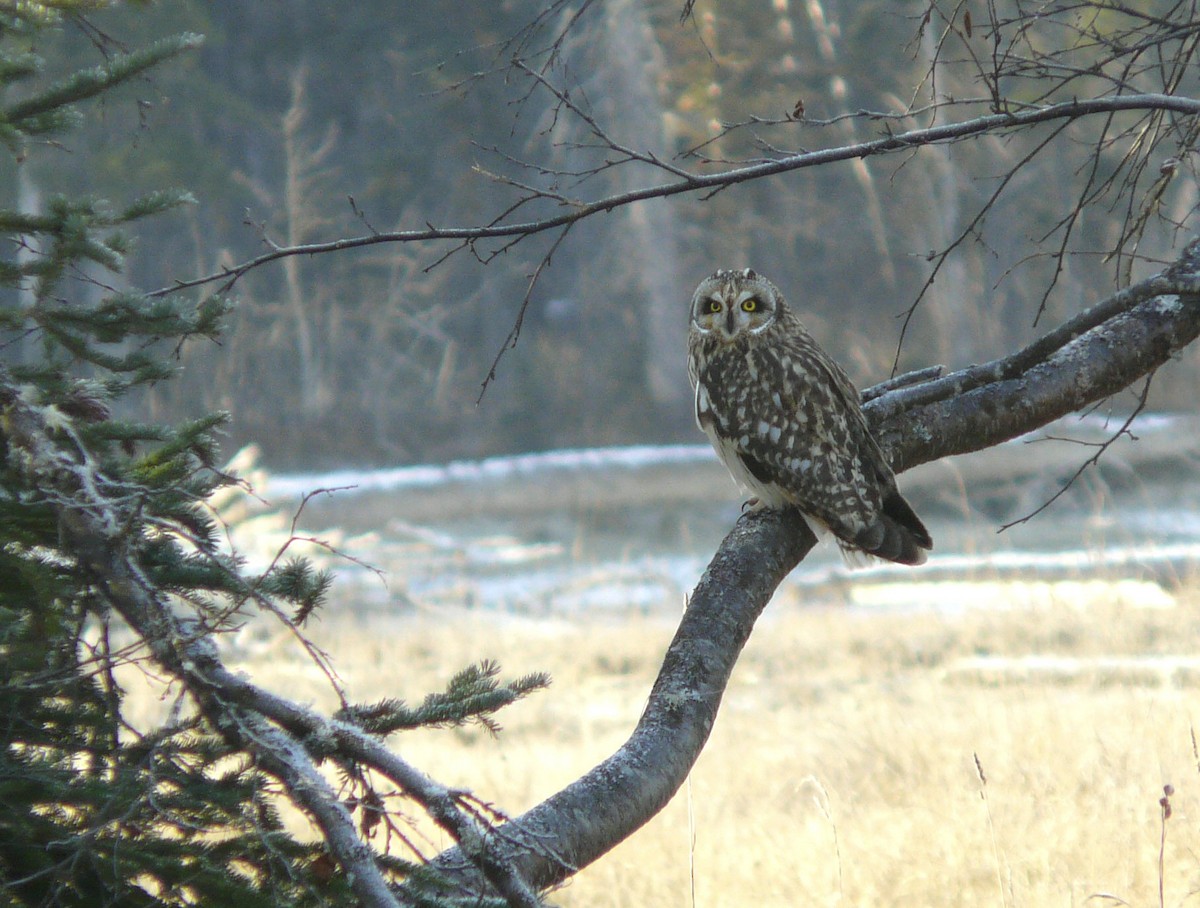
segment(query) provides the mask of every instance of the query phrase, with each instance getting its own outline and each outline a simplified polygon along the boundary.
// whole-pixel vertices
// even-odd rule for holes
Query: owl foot
[[[756,497],[753,497],[744,502],[741,507],[741,511],[744,515],[747,511],[754,512],[759,510],[764,506],[762,500]]]

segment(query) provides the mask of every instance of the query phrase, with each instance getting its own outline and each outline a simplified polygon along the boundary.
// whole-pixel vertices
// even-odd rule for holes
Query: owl
[[[755,507],[798,508],[818,536],[830,531],[847,554],[860,552],[902,564],[922,564],[933,544],[927,529],[898,490],[894,474],[870,432],[860,407],[860,395],[841,368],[818,346],[775,285],[752,270],[720,270],[699,284],[692,301],[688,337],[688,369],[695,396],[695,418],[736,482],[757,499]]]

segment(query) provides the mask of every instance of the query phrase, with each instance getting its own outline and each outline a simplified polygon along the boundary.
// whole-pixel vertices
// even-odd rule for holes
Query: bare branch
[[[1068,123],[1057,124],[1054,130],[1009,169],[989,197],[980,207],[977,213],[949,244],[933,256],[934,265],[913,301],[904,312],[892,367],[894,373],[898,367],[904,341],[913,318],[923,298],[933,285],[938,275],[954,250],[970,238],[1009,184],[1023,168],[1031,162],[1042,150],[1051,145]]]
[[[430,225],[421,230],[394,231],[272,249],[244,262],[201,277],[179,281],[148,294],[154,298],[185,289],[219,283],[221,291],[227,290],[247,273],[266,264],[286,258],[344,251],[386,243],[458,240],[469,242],[495,238],[521,238],[571,225],[592,216],[645,200],[703,191],[708,193],[744,182],[817,166],[910,150],[916,147],[953,142],[979,135],[1012,132],[1045,124],[1122,111],[1169,111],[1188,116],[1200,115],[1200,99],[1164,94],[1137,94],[1063,102],[1013,113],[996,113],[958,122],[889,134],[875,139],[829,149],[800,153],[711,174],[689,174],[675,181],[630,190],[578,205],[572,210],[541,219],[519,222],[497,222],[483,227],[437,227]]]
[[[639,161],[664,170],[673,175],[690,181],[693,176],[684,169],[663,161],[653,154],[638,151],[614,140],[592,115],[577,104],[566,91],[555,86],[542,74],[532,70],[523,61],[517,60],[513,65],[519,70],[526,73],[555,97],[560,104],[584,122],[596,137],[603,143],[603,147],[616,151],[625,156],[625,161]],[[604,167],[613,166],[613,162],[607,162]]]
[[[945,374],[945,366],[939,365],[934,365],[895,376],[862,391],[862,403],[877,399],[890,392],[939,379]]]
[[[480,392],[475,403],[481,402],[489,386],[495,379],[499,364],[505,353],[516,346],[534,289],[544,269],[550,265],[554,253],[566,237],[572,225],[568,223],[539,262],[534,271],[529,277],[528,283],[512,328],[497,353],[481,385]]]
[[[1086,470],[1098,464],[1100,459],[1117,440],[1124,436],[1133,436],[1129,430],[1131,425],[1143,411],[1146,405],[1154,372],[1147,376],[1142,391],[1138,394],[1138,404],[1116,432],[1104,441],[1096,444],[1096,452],[1082,464],[1077,469],[1060,487],[1055,493],[1030,512],[1021,517],[1001,525],[996,532],[1003,532],[1012,527],[1029,521],[1048,508],[1071,488]]]

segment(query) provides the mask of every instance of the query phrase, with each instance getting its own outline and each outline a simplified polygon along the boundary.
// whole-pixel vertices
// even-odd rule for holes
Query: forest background
[[[931,273],[930,251],[953,247],[905,333],[898,368],[979,362],[1028,342],[1038,330],[1112,290],[1113,267],[1066,267],[1050,282],[1074,174],[1089,161],[1082,123],[1078,154],[1043,155],[1019,170],[984,221],[971,221],[1012,164],[1043,138],[1036,130],[1013,136],[792,173],[665,205],[637,203],[577,224],[535,284],[518,338],[480,400],[482,384],[520,313],[529,280],[554,238],[533,236],[483,262],[464,249],[442,262],[448,247],[390,243],[336,256],[299,257],[245,274],[233,288],[239,305],[221,342],[181,349],[182,376],[133,402],[140,418],[171,421],[225,408],[233,412],[227,451],[254,441],[274,469],[405,463],[564,447],[695,440],[683,367],[685,317],[692,287],[715,268],[753,266],[778,283],[822,342],[862,386],[886,377],[896,360],[904,315]],[[270,247],[388,230],[481,223],[508,207],[524,161],[552,143],[550,165],[568,171],[592,170],[592,198],[658,179],[647,166],[605,167],[580,118],[554,116],[554,97],[504,77],[506,44],[544,5],[530,0],[473,4],[364,2],[336,7],[298,0],[257,4],[168,0],[147,10],[117,8],[94,21],[132,48],[181,30],[205,35],[200,50],[116,93],[59,154],[40,155],[0,182],[1,201],[34,211],[56,192],[129,200],[147,185],[187,187],[201,202],[140,236],[126,281],[138,287],[155,287],[166,270],[180,281],[246,260]],[[896,87],[918,85],[935,49],[914,38],[924,5],[879,3],[712,0],[681,26],[677,5],[621,0],[587,7],[561,52],[582,101],[612,137],[668,159],[691,152],[688,167],[756,160],[763,148],[747,129],[722,133],[722,125],[763,117],[786,148],[812,149],[864,140],[905,122],[823,121],[845,111],[904,111],[913,99],[895,96]],[[1145,274],[1157,270],[1180,238],[1166,234],[1196,206],[1194,181],[1178,180],[1137,249]],[[1073,253],[1119,249],[1123,211],[1087,208],[1068,240]],[[1152,409],[1191,409],[1200,372],[1200,355],[1194,350],[1152,388]],[[99,56],[86,33],[69,29],[48,33],[41,54],[64,71]],[[975,94],[973,87],[942,84],[945,94]],[[103,151],[74,156],[75,142]]]

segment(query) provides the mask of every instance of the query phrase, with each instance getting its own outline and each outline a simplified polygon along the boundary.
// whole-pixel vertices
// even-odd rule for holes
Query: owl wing
[[[828,526],[844,546],[904,564],[922,564],[932,544],[931,535],[898,490],[893,473],[869,429],[861,410],[859,393],[839,366],[805,336],[794,336],[778,348],[764,347],[745,359],[747,371],[757,373],[757,379],[747,383],[761,397],[751,406],[734,408],[733,414],[741,429],[736,438],[739,459],[759,482],[779,490],[783,498]],[[754,414],[752,419],[739,418],[740,413]]]
[[[750,410],[758,419],[746,420],[738,439],[749,470],[778,486],[790,501],[821,519],[842,539],[858,530],[881,505],[886,488],[894,487],[894,479],[868,429],[859,407],[860,395],[843,371],[806,337],[794,337],[776,348],[764,347],[746,365],[760,375],[757,385],[763,398]]]
[[[697,421],[710,435],[732,473],[768,504],[778,506],[791,503],[829,527],[840,538],[851,541],[881,508],[884,491],[895,483],[868,431],[858,406],[859,394],[842,370],[804,335],[795,334],[778,344],[747,345],[709,359],[702,375],[695,374]]]

